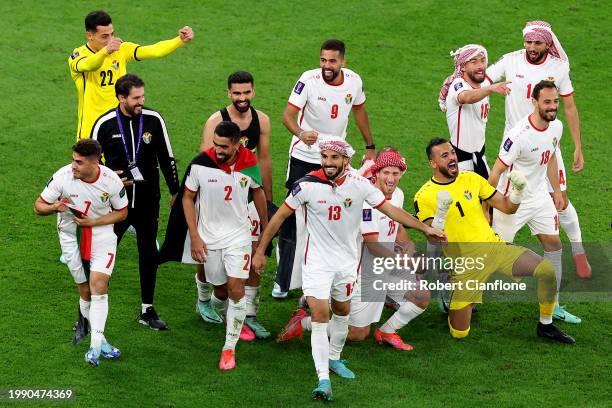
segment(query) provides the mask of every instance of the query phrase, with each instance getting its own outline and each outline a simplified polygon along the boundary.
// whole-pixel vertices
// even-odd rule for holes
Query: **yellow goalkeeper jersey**
[[[77,140],[89,138],[94,123],[100,115],[118,104],[114,87],[117,80],[127,72],[127,64],[131,61],[163,57],[180,47],[183,43],[179,36],[171,40],[162,41],[153,45],[143,46],[129,42],[123,42],[118,50],[110,54],[106,54],[105,49],[95,52],[86,44],[73,50],[68,60],[71,76],[75,83],[78,96],[78,111]]]
[[[414,197],[414,209],[419,220],[425,221],[434,217],[437,206],[437,195],[439,191],[445,190],[449,192],[453,200],[452,204],[447,213],[444,229],[449,242],[474,242],[478,243],[495,242],[503,242],[494,232],[484,216],[480,200],[488,200],[496,193],[496,189],[489,184],[486,179],[473,172],[467,171],[461,171],[455,180],[447,183],[438,182],[433,178],[423,185]]]

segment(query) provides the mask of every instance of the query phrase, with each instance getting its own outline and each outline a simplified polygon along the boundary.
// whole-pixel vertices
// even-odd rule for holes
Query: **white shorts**
[[[532,235],[544,234],[545,235],[558,235],[558,215],[551,196],[546,195],[540,199],[529,201],[531,202],[521,203],[515,214],[506,214],[496,209],[493,210],[493,228],[500,238],[508,242],[513,242],[515,234],[527,223],[531,231]]]
[[[259,239],[261,231],[260,220],[259,215],[257,212],[254,202],[250,201],[248,205],[248,210],[249,218],[251,223],[250,236],[252,242],[257,242]]]
[[[204,267],[206,277],[207,281],[216,286],[220,286],[226,283],[228,277],[243,279],[248,279],[251,263],[251,259],[252,245],[248,244],[219,249],[208,249],[208,255]]]
[[[566,191],[567,187],[567,181],[566,176],[567,176],[560,147],[556,151],[556,156],[559,174],[558,177],[559,177],[560,191]],[[548,188],[549,193],[553,193],[553,189],[551,184],[547,176],[546,180]]]
[[[302,287],[304,295],[313,297],[317,299],[329,299],[330,297],[335,300],[341,302],[347,301],[351,299],[353,290],[356,284],[357,276],[356,268],[352,268],[352,271],[324,271],[318,268],[308,265],[304,265],[302,269]]]
[[[372,287],[373,282],[367,283],[363,283],[360,275],[353,294],[351,301],[349,320],[349,325],[356,327],[367,327],[372,324],[379,322],[382,314],[387,296],[400,305],[406,301],[405,295],[407,291],[399,290],[390,290],[384,291],[382,290],[372,293],[367,289]],[[402,276],[390,274],[382,280],[386,283],[399,283],[403,280],[407,280],[413,282],[417,282],[416,275],[408,272]],[[362,299],[363,288],[368,294],[364,294]]]
[[[101,234],[92,233],[90,238],[85,234],[81,237],[79,242],[75,233],[63,230],[58,232],[61,249],[67,265],[74,279],[75,283],[80,284],[88,281],[88,275],[85,270],[83,265],[82,258],[87,255],[87,248],[89,248],[90,265],[89,270],[106,274],[110,276],[114,268],[117,242],[117,237],[113,232]]]

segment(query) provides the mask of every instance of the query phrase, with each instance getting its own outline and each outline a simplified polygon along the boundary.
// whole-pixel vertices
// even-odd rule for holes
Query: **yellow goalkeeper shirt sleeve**
[[[165,56],[173,52],[177,49],[184,45],[183,41],[178,36],[172,39],[161,41],[152,45],[143,46],[139,46],[134,52],[134,56],[136,60],[142,60],[160,58]]]

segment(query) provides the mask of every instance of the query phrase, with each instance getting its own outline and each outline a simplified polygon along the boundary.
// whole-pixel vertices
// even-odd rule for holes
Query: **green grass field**
[[[584,242],[612,243],[609,203],[612,195],[607,166],[611,147],[609,126],[612,6],[606,2],[447,2],[426,1],[332,2],[179,2],[154,0],[143,3],[34,1],[3,1],[0,8],[5,21],[0,28],[1,76],[0,245],[3,254],[0,264],[0,388],[73,388],[77,395],[70,405],[93,407],[299,406],[310,402],[310,392],[316,381],[308,339],[280,345],[273,341],[241,342],[237,350],[237,370],[224,374],[216,369],[225,329],[205,324],[195,312],[194,267],[167,263],[159,269],[155,306],[172,328],[167,332],[153,332],[136,323],[140,302],[135,241],[129,234],[121,244],[110,288],[110,313],[105,335],[124,352],[122,359],[93,369],[83,361],[86,343],[74,348],[70,343],[78,296],[66,267],[57,261],[60,252],[53,217],[39,218],[32,211],[34,201],[53,172],[69,162],[76,124],[76,93],[68,72],[67,59],[74,48],[84,43],[83,17],[91,10],[101,8],[111,13],[118,37],[143,44],[173,37],[181,26],[189,23],[197,33],[194,42],[165,59],[131,64],[128,71],[141,75],[147,84],[147,105],[161,111],[167,122],[181,174],[198,149],[203,122],[215,110],[227,104],[225,78],[231,72],[243,68],[255,74],[257,93],[254,105],[271,116],[275,203],[281,203],[290,136],[280,120],[288,95],[302,71],[317,67],[320,42],[332,36],[346,40],[348,66],[362,75],[368,99],[367,107],[376,145],[396,145],[407,158],[408,170],[401,183],[408,201],[430,175],[424,152],[425,142],[434,136],[447,136],[446,122],[435,101],[442,81],[453,69],[448,52],[472,41],[486,45],[491,61],[522,46],[521,30],[526,20],[547,19],[570,57],[575,95],[581,118],[586,167],[581,173],[569,175],[570,196],[580,215]],[[481,307],[466,341],[451,340],[444,316],[433,307],[400,332],[416,349],[404,355],[378,346],[371,340],[346,346],[344,354],[359,377],[353,383],[334,378],[335,406],[542,406],[612,406],[610,375],[612,300],[604,297],[602,302],[571,302],[571,311],[584,318],[581,326],[562,326],[578,340],[572,347],[542,342],[535,335],[537,303],[488,303]],[[260,319],[276,334],[289,317],[299,293],[280,303],[269,296],[275,265],[270,260],[263,283]],[[489,160],[496,156],[503,127],[503,99],[492,95],[487,145]],[[602,261],[594,271],[601,283],[610,285],[610,262]],[[364,145],[352,120],[348,135],[360,154]],[[567,130],[563,140],[565,162],[571,164],[572,142]],[[168,209],[162,211],[159,236],[162,240]],[[517,239],[533,242],[526,230]],[[570,265],[565,275],[574,275]],[[4,398],[0,406],[12,404]]]

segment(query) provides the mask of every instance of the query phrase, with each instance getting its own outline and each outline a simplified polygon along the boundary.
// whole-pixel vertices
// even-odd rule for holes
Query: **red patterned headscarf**
[[[384,151],[380,153],[369,170],[374,175],[380,170],[386,167],[398,167],[401,172],[405,172],[407,168],[405,159],[398,152],[389,150],[391,151]]]
[[[455,69],[452,75],[448,76],[445,80],[440,90],[438,100],[440,108],[443,112],[446,112],[446,97],[447,97],[449,88],[453,80],[461,76],[463,68],[467,62],[481,54],[488,60],[487,50],[481,45],[475,44],[469,44],[455,51],[451,51],[450,54],[454,59],[454,65]]]
[[[325,138],[319,143],[319,148],[321,151],[328,150],[334,151],[350,159],[355,153],[354,149],[343,139],[339,137],[331,137]]]
[[[545,21],[538,20],[527,22],[523,30],[523,35],[524,41],[540,41],[545,43],[549,46],[548,53],[569,63],[569,60],[565,52],[556,36],[552,30],[551,25]]]

